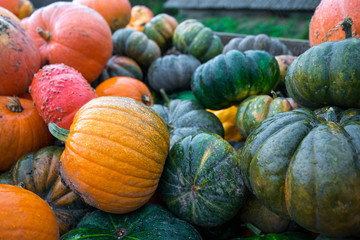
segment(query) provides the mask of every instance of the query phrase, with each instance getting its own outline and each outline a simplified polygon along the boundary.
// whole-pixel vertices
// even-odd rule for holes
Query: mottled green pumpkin
[[[79,223],[76,229],[69,232],[61,237],[61,240],[79,240],[81,239],[112,240],[118,239],[129,240],[202,240],[200,235],[193,226],[186,222],[177,218],[167,210],[159,205],[151,204],[148,203],[136,211],[126,214],[112,214],[97,210],[84,217]]]
[[[351,109],[344,111],[336,111],[329,106],[327,109],[314,112],[308,109],[300,108],[288,112],[280,113],[266,119],[254,129],[247,139],[241,151],[241,167],[245,183],[255,196],[269,209],[279,215],[293,220],[302,227],[310,231],[336,237],[349,236],[360,232],[360,109]]]
[[[193,19],[187,19],[179,24],[175,30],[172,40],[173,44],[180,52],[193,55],[203,63],[207,61],[221,53],[223,49],[223,44],[220,38],[209,28],[205,27],[202,23],[197,20]]]
[[[239,103],[249,96],[263,94],[268,94],[276,88],[280,80],[280,69],[275,57],[264,51],[258,50],[250,50],[243,53],[237,50],[231,50],[225,54],[221,54],[198,67],[192,77],[191,84],[191,88],[195,96],[201,104],[210,109],[215,110],[223,109]]]
[[[242,206],[248,193],[240,175],[239,156],[229,143],[217,134],[206,132],[186,136],[175,143],[171,149],[162,174],[159,187],[163,199],[170,211],[180,218],[194,225],[204,227],[213,227],[221,225],[233,218]]]

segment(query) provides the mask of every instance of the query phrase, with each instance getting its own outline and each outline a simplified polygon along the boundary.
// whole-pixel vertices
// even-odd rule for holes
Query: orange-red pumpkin
[[[20,99],[16,97],[12,97],[0,96],[0,127],[1,131],[0,136],[0,172],[9,170],[14,163],[22,156],[30,152],[36,151],[43,147],[50,145],[54,143],[54,138],[50,133],[46,125],[40,116],[36,108],[31,100],[24,99]]]
[[[14,20],[19,24],[21,25],[22,24],[21,21],[23,20],[20,20],[17,16],[7,9],[3,7],[0,6],[0,15],[8,17]]]
[[[125,27],[127,28],[131,28],[137,31],[143,31],[146,23],[150,22],[150,21],[154,16],[153,12],[147,7],[143,5],[136,5],[132,7],[131,12],[131,18],[129,24]]]
[[[35,40],[39,49],[42,60],[42,64],[50,64],[61,63],[74,68],[80,72],[85,78],[90,83],[98,77],[111,56],[113,45],[110,27],[105,20],[99,13],[92,9],[83,5],[70,2],[55,2],[37,10],[26,20],[26,29]]]
[[[33,13],[33,5],[31,1],[29,0],[0,0],[0,7],[1,7],[5,8],[11,12],[16,16],[21,19],[22,19],[29,16]]]
[[[153,104],[153,99],[150,91],[146,84],[134,78],[128,77],[115,77],[108,79],[103,82],[96,87],[96,92],[97,96],[113,96],[128,97],[138,101],[145,104],[145,105],[149,106]]]
[[[322,0],[316,9],[314,13],[310,22],[309,29],[309,35],[310,47],[324,42],[331,41],[337,41],[345,39],[345,34],[342,28],[339,24],[343,22],[345,17],[349,17],[353,20],[352,33],[353,37],[360,37],[360,0]]]
[[[107,22],[113,32],[118,29],[125,27],[129,23],[131,16],[131,5],[129,0],[73,0],[74,3],[82,4],[91,8],[95,10],[101,14]]]

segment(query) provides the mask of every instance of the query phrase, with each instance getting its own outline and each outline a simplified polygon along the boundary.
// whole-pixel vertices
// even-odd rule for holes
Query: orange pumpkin
[[[0,96],[0,127],[1,131],[0,146],[0,171],[8,171],[14,163],[23,155],[33,151],[36,151],[43,147],[50,145],[54,143],[54,139],[43,120],[40,116],[36,108],[31,100],[24,99],[20,99],[16,97],[12,97]]]
[[[22,19],[29,16],[33,13],[33,5],[31,1],[29,0],[0,0],[0,7],[1,7],[5,8],[11,12],[20,19]]]
[[[342,28],[339,24],[344,21],[344,17],[350,17],[353,21],[352,29],[352,33],[353,37],[360,37],[360,0],[322,0],[316,9],[314,13],[310,22],[309,29],[309,35],[310,47],[324,42],[331,41],[337,41],[345,39],[345,34]]]
[[[108,79],[103,82],[96,87],[96,92],[97,96],[113,96],[128,97],[143,103],[148,106],[153,105],[153,99],[150,92],[149,88],[141,81],[134,78],[128,77],[114,77],[109,79]]]
[[[103,211],[114,213],[126,213],[136,210],[148,202],[157,188],[159,181],[169,149],[170,140],[167,126],[160,116],[151,108],[130,98],[105,96],[94,99],[85,104],[77,113],[69,131],[65,131],[69,136],[60,139],[66,142],[64,151],[61,157],[60,171],[63,181],[89,204]],[[54,135],[62,129],[53,129],[54,124],[48,124]]]
[[[59,233],[57,224],[57,220],[54,213],[48,204],[42,199],[34,193],[21,187],[5,184],[0,184],[0,239],[41,240],[54,240],[59,239]]]
[[[150,9],[143,5],[136,5],[132,7],[131,12],[131,18],[129,24],[125,27],[127,28],[131,28],[137,31],[143,32],[142,31],[144,30],[146,23],[150,22],[150,21],[154,16],[153,12]]]
[[[1,15],[7,11],[1,11],[0,14],[0,95],[14,96],[13,95],[19,96],[25,93],[32,80],[33,76],[40,68],[41,60],[39,52],[34,41],[16,19],[3,15]]]
[[[91,8],[95,10],[101,14],[107,22],[113,32],[118,29],[125,27],[129,23],[131,16],[131,5],[129,0],[73,0],[74,3],[82,4]]]
[[[51,64],[62,63],[79,71],[90,84],[93,81],[99,76],[111,55],[113,46],[112,41],[112,34],[109,26],[105,20],[99,13],[92,9],[83,5],[70,2],[54,2],[54,3],[38,9],[26,20],[25,24],[27,30],[36,41],[42,60],[42,64]]]
[[[5,8],[0,6],[0,15],[8,17],[12,19],[18,23],[18,24],[22,25],[21,20],[15,15],[10,11]]]

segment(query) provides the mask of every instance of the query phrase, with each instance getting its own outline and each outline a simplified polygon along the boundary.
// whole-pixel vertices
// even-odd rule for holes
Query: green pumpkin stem
[[[345,32],[345,38],[352,38],[352,33],[351,28],[353,24],[353,20],[349,17],[345,17],[344,21],[338,25],[341,26],[343,31]]]
[[[248,228],[250,231],[254,233],[254,235],[259,236],[261,236],[261,232],[263,232],[258,228],[252,224],[250,223],[245,223],[244,226]]]
[[[335,111],[333,107],[331,107],[327,110],[326,115],[326,121],[332,122],[336,122],[337,120],[337,116]]]
[[[52,122],[48,124],[48,127],[51,134],[56,138],[61,141],[66,142],[68,136],[70,132],[69,130],[61,128],[54,123]]]
[[[278,97],[277,93],[273,90],[271,90],[271,92],[273,99],[277,98]]]
[[[160,93],[163,98],[165,102],[164,106],[165,104],[165,106],[169,106],[170,102],[170,100],[168,96],[163,88],[161,88],[160,91]]]

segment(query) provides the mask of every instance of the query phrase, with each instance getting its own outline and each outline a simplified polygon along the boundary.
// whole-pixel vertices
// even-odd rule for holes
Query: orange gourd
[[[136,5],[132,7],[131,12],[131,18],[129,24],[125,27],[127,28],[131,28],[137,31],[143,32],[143,31],[145,27],[146,23],[150,22],[150,21],[154,16],[153,12],[147,7],[143,5]]]
[[[33,5],[31,1],[29,0],[0,0],[0,7],[1,7],[5,8],[11,12],[20,19],[22,19],[29,16],[33,13]]]
[[[85,202],[103,211],[114,213],[126,213],[136,210],[148,202],[157,188],[159,181],[169,149],[170,140],[167,126],[160,116],[151,108],[130,98],[105,96],[94,99],[85,104],[76,114],[69,132],[54,127],[54,124],[49,124],[52,133],[56,135],[65,142],[65,149],[61,157],[60,171],[63,181],[83,198]]]
[[[97,96],[113,96],[128,97],[143,103],[148,106],[153,105],[153,99],[150,92],[149,88],[141,81],[134,78],[128,77],[114,77],[109,79],[108,79],[103,82],[96,87],[96,92]]]
[[[54,240],[59,239],[59,234],[56,217],[49,205],[42,199],[34,193],[21,187],[5,184],[0,184],[0,239],[38,240]]]
[[[50,133],[46,125],[40,116],[36,108],[31,100],[24,99],[20,99],[16,97],[12,97],[0,96],[0,127],[1,131],[0,144],[0,171],[8,171],[14,163],[22,156],[30,152],[36,151],[43,147],[50,145],[54,143],[54,138]]]

